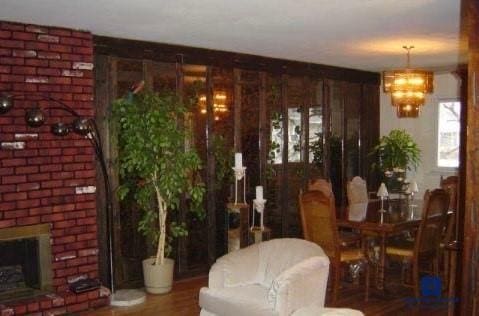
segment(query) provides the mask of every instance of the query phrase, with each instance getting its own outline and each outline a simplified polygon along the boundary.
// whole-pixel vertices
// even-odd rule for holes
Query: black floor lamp
[[[101,139],[96,122],[92,119],[81,116],[73,109],[61,101],[52,97],[41,94],[15,94],[17,93],[8,94],[4,93],[0,99],[0,115],[7,114],[13,107],[13,103],[15,99],[26,96],[33,96],[43,101],[48,101],[54,103],[54,105],[50,105],[43,108],[36,107],[26,110],[25,115],[25,121],[27,125],[33,128],[41,127],[46,121],[44,110],[59,110],[70,114],[73,118],[72,122],[66,123],[62,121],[52,124],[50,130],[52,134],[63,137],[72,132],[88,139],[94,149],[96,157],[99,162],[104,181],[106,208],[107,235],[109,278],[109,286],[112,292],[115,292],[113,258],[112,225],[112,220],[113,212],[111,188],[104,155],[101,144]]]
[[[41,101],[46,101],[54,103],[42,108],[38,106],[25,111],[25,121],[28,126],[35,128],[43,126],[46,120],[44,110],[59,110],[72,115],[72,120],[67,123],[61,121],[51,125],[50,132],[57,136],[63,137],[68,135],[72,132],[88,139],[94,149],[96,157],[99,162],[101,171],[103,176],[104,184],[106,207],[107,244],[108,252],[109,286],[113,294],[115,293],[114,266],[113,262],[114,258],[113,235],[112,224],[113,226],[113,207],[112,192],[106,163],[104,153],[102,147],[102,141],[97,124],[94,119],[82,116],[68,105],[57,99],[41,93],[3,93],[0,97],[0,116],[8,113],[14,106],[14,100],[30,96],[34,97]],[[130,306],[144,301],[144,293],[130,292],[123,294],[118,293],[116,300],[119,306]],[[140,82],[132,87],[128,92],[130,96],[137,93],[144,87],[144,82]],[[116,298],[112,298],[112,306],[115,299]]]

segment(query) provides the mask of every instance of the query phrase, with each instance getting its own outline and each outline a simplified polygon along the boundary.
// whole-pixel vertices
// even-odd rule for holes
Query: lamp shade
[[[419,191],[418,186],[416,181],[413,181],[409,186],[411,192],[416,193]]]
[[[377,196],[380,197],[388,197],[388,191],[386,186],[385,183],[381,183],[381,184],[377,192]]]
[[[34,108],[27,110],[27,111],[25,115],[25,120],[28,126],[33,127],[39,127],[43,125],[45,121],[45,117],[43,112],[38,108]]]
[[[0,114],[4,114],[10,111],[13,106],[12,96],[8,95],[1,95],[0,98]]]
[[[84,118],[78,118],[76,119],[75,119],[72,125],[73,125],[73,131],[78,134],[83,136],[87,135],[90,131],[90,127],[89,124],[88,119]]]
[[[61,122],[59,122],[54,124],[51,127],[51,131],[54,135],[59,136],[65,136],[69,134],[70,131],[69,126]]]

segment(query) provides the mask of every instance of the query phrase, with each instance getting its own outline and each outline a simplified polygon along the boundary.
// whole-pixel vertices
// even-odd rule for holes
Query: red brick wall
[[[6,91],[21,95],[30,94],[24,97],[17,97],[14,103],[14,109],[0,117],[0,214],[0,228],[47,223],[51,225],[54,278],[53,282],[56,292],[66,291],[69,281],[79,276],[98,277],[98,255],[95,193],[84,193],[85,186],[96,186],[95,155],[88,140],[74,134],[59,138],[50,133],[50,124],[60,121],[70,122],[72,117],[59,110],[45,110],[47,123],[40,128],[29,128],[24,121],[25,109],[38,105],[42,108],[56,104],[39,100],[38,95],[47,95],[62,101],[84,116],[93,117],[93,46],[91,33],[59,28],[0,22],[0,92]]]

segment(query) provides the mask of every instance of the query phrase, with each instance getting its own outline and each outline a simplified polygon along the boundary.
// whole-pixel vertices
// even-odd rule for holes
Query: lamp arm
[[[66,104],[64,102],[60,101],[59,100],[49,96],[40,95],[46,100],[48,100],[53,101],[63,106],[60,108],[52,107],[48,107],[48,109],[60,109],[65,111],[69,113],[78,118],[80,116],[76,111]]]
[[[115,292],[114,275],[114,268],[113,264],[114,258],[114,251],[112,234],[113,214],[113,200],[110,181],[106,162],[102,146],[102,141],[96,121],[90,118],[88,120],[89,133],[87,137],[95,151],[96,156],[103,176],[103,180],[106,202],[106,222],[108,232],[107,236],[108,252],[109,257],[108,260],[108,265],[110,272],[110,288],[112,292]]]
[[[63,110],[78,118],[80,115],[73,109],[70,106],[63,102],[57,99],[50,96],[38,93],[5,93],[5,95],[9,96],[15,99],[20,96],[32,96],[39,97],[42,99],[40,100],[48,101],[52,101],[56,103],[61,105],[61,107],[48,107],[45,109],[52,109]]]
[[[87,138],[94,149],[97,160],[99,162],[101,171],[103,176],[106,204],[106,228],[108,232],[107,237],[109,278],[110,288],[113,293],[115,291],[114,278],[114,270],[113,263],[114,255],[112,231],[113,215],[112,195],[109,176],[104,154],[102,147],[102,143],[97,124],[93,119],[87,117],[88,127],[88,131]],[[81,118],[82,116],[67,104],[57,99],[47,95],[30,93],[25,94],[13,93],[4,94],[16,100],[19,96],[31,96],[40,97],[42,100],[55,102],[58,106],[49,106],[43,107],[43,109],[58,110],[64,111],[76,118]]]
[[[108,265],[110,272],[110,288],[112,292],[115,292],[114,275],[114,268],[113,264],[114,258],[114,252],[112,232],[113,226],[113,200],[110,181],[108,171],[107,165],[105,159],[104,153],[101,144],[102,144],[100,135],[98,131],[98,127],[96,123],[93,119],[89,119],[90,127],[91,132],[88,138],[91,142],[95,150],[96,155],[99,162],[103,177],[103,181],[105,193],[106,201],[106,219],[107,223],[106,223],[108,234],[107,233],[108,255]]]

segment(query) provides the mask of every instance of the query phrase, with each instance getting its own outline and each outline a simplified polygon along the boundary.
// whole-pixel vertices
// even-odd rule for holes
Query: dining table
[[[338,228],[346,228],[361,232],[361,236],[373,236],[379,240],[379,259],[377,265],[376,288],[379,290],[384,290],[384,282],[386,255],[386,247],[387,239],[392,236],[399,235],[406,231],[413,231],[419,228],[422,218],[422,200],[405,200],[400,199],[385,201],[383,210],[379,200],[369,200],[366,212],[364,219],[360,220],[350,220],[347,218],[337,218],[336,221]],[[347,211],[342,214],[348,214]]]

